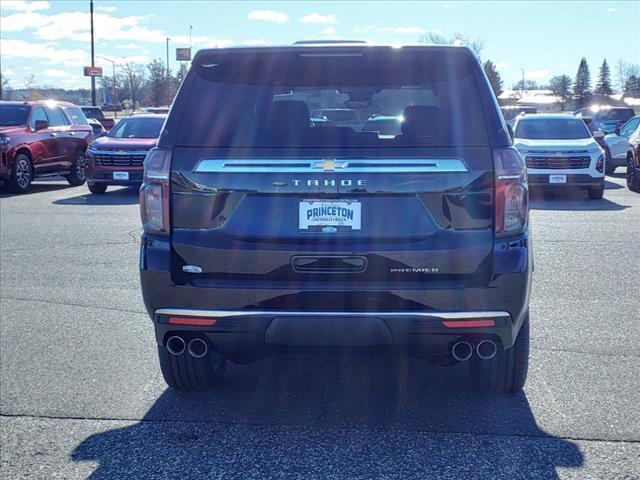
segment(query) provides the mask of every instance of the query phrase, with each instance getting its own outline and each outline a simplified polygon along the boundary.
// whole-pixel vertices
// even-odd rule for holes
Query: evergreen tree
[[[640,78],[635,75],[630,75],[628,79],[626,80],[624,88],[624,95],[628,97],[636,98],[640,98]]]
[[[571,94],[571,89],[572,81],[569,76],[565,75],[559,75],[561,76],[556,76],[550,79],[549,88],[556,96],[560,98],[561,110],[564,111],[566,101],[570,98]]]
[[[611,95],[613,92],[611,84],[610,69],[605,57],[600,69],[595,89],[595,93],[601,95]]]
[[[580,62],[573,88],[573,93],[579,107],[583,107],[587,102],[591,95],[591,82],[589,69],[586,58],[583,57]]]
[[[499,97],[503,92],[503,83],[494,63],[490,60],[487,60],[483,66],[485,72],[496,97]]]

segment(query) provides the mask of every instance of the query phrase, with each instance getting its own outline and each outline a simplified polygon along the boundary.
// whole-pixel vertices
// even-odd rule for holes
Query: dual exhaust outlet
[[[186,352],[192,357],[198,359],[202,358],[208,353],[208,345],[206,341],[200,338],[193,338],[188,343],[181,336],[175,335],[168,338],[166,344],[167,351],[172,355],[177,356],[184,354]]]
[[[468,361],[473,356],[474,350],[479,359],[489,360],[495,357],[497,353],[497,347],[496,343],[490,340],[482,340],[476,344],[475,349],[473,345],[466,341],[460,341],[455,343],[452,348],[451,351],[453,358],[460,362]]]

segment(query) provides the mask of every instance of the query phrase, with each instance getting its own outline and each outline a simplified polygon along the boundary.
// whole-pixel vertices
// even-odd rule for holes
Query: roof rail
[[[363,40],[303,40],[294,42],[294,45],[330,45],[334,44],[338,45],[361,44],[367,44],[371,42]]]

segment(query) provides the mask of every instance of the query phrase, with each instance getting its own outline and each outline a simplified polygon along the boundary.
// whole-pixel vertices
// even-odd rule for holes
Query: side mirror
[[[45,129],[47,129],[49,125],[48,126],[48,121],[44,120],[36,120],[34,126],[34,130],[37,131]]]

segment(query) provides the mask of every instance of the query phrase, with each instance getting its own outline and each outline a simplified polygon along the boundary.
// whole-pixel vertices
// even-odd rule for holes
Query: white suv
[[[586,189],[591,200],[603,198],[605,158],[604,152],[593,137],[583,120],[570,115],[558,114],[539,114],[537,115],[526,115],[517,117],[513,129],[515,146],[526,161],[529,185],[533,187],[544,186],[559,188],[577,188]]]
[[[627,161],[629,146],[629,139],[640,127],[640,116],[635,116],[627,121],[623,126],[616,128],[614,133],[611,133],[605,136],[604,140],[607,157],[607,162],[611,162],[607,166],[606,173],[613,173],[616,167],[627,165]]]

